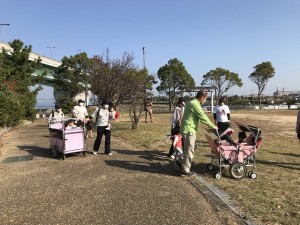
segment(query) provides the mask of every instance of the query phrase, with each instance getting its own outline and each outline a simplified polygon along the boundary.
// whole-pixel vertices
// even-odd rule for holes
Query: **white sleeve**
[[[226,105],[227,111],[227,113],[230,113],[229,107]]]
[[[173,144],[174,149],[178,140],[179,140],[178,135],[175,135],[173,143]]]

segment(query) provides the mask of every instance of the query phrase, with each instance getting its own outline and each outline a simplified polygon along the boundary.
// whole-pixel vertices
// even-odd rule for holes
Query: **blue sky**
[[[238,73],[244,84],[242,88],[231,88],[228,94],[244,95],[257,93],[257,86],[250,81],[248,77],[253,70],[254,66],[265,61],[271,61],[276,73],[274,78],[269,81],[263,94],[271,94],[278,89],[300,91],[300,0],[159,0],[63,0],[0,0],[0,23],[7,23],[11,25],[3,27],[6,43],[15,39],[20,39],[27,45],[32,45],[34,52],[50,57],[51,52],[48,47],[52,47],[52,55],[54,59],[60,60],[65,56],[70,56],[85,51],[90,57],[102,54],[108,47],[112,58],[120,58],[125,51],[134,54],[136,63],[141,69],[143,65],[143,56],[142,47],[145,47],[145,63],[150,73],[155,75],[160,67],[164,65],[172,58],[178,58],[196,81],[196,85],[200,85],[203,75],[216,67],[220,67]],[[3,41],[3,33],[0,40]]]

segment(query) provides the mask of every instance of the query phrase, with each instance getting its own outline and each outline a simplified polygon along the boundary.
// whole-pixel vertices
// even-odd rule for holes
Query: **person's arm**
[[[72,114],[74,118],[78,118],[78,111],[76,106],[74,106],[72,110]]]
[[[217,129],[217,126],[214,125],[207,116],[204,112],[201,106],[201,104],[194,104],[193,108],[194,112],[199,119],[201,123],[202,123],[211,128]]]
[[[215,121],[217,122],[217,117],[215,112],[214,111],[213,116]]]
[[[296,124],[296,133],[298,134],[300,131],[300,109],[298,112]]]
[[[229,121],[230,119],[230,111],[228,106],[226,106],[227,110],[227,117]]]
[[[177,112],[176,108],[175,108],[172,115],[171,122],[172,128],[174,128],[176,123],[176,120]]]
[[[228,113],[227,116],[228,120],[230,120],[230,113]]]
[[[173,147],[175,148],[177,141],[179,140],[178,135],[176,135],[174,136]]]

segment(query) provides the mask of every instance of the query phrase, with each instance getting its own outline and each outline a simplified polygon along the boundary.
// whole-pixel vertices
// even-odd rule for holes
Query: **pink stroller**
[[[248,172],[248,176],[254,180],[257,176],[255,170],[256,161],[255,156],[256,153],[259,148],[262,141],[261,132],[260,128],[255,127],[250,125],[246,125],[236,122],[236,124],[241,132],[248,134],[245,140],[237,142],[233,145],[221,140],[222,135],[227,131],[218,131],[214,129],[206,129],[211,135],[205,134],[206,138],[211,148],[212,152],[212,162],[207,165],[208,170],[213,171],[216,165],[219,169],[215,176],[218,179],[220,179],[222,175],[222,168],[229,168],[230,175],[236,179],[244,178],[247,174],[247,167],[253,167],[253,171]],[[213,135],[217,137],[217,139],[212,138]]]
[[[67,122],[71,119],[75,121],[78,120],[73,118],[69,118],[67,119],[55,120],[50,120],[49,123],[49,132],[50,150],[53,156],[54,157],[58,157],[59,153],[61,153],[63,158],[64,159],[65,159],[65,155],[71,153],[82,152],[84,157],[86,155],[85,132],[85,131],[84,127],[79,127],[75,126],[71,128],[67,128]]]

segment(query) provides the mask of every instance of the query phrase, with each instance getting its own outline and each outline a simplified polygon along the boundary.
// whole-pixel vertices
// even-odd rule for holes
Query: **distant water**
[[[43,109],[54,108],[55,102],[55,100],[53,99],[37,99],[37,102],[35,106],[36,109]]]

